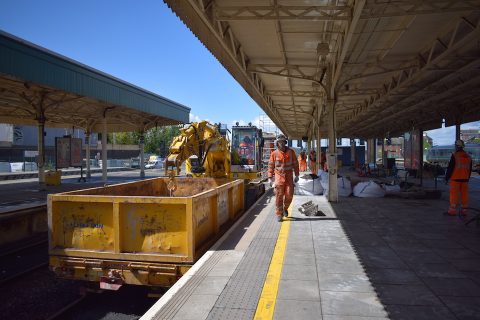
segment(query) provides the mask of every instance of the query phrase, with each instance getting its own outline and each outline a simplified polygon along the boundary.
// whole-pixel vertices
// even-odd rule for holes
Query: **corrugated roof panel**
[[[106,104],[125,106],[132,109],[181,122],[188,122],[190,108],[111,76],[67,58],[34,45],[3,32],[0,32],[0,73],[27,82],[31,82],[98,100]]]

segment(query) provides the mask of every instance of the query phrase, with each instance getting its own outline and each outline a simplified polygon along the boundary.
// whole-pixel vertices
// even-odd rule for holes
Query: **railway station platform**
[[[79,182],[78,179],[80,176],[79,169],[71,174],[67,175],[61,177],[61,184],[57,186],[40,186],[37,178],[31,177],[18,178],[5,180],[0,179],[0,214],[11,211],[46,204],[48,194],[57,193],[100,186],[105,184],[102,180],[102,176],[101,172],[93,173],[90,179],[85,182]],[[140,180],[138,169],[133,169],[124,170],[121,168],[112,168],[113,170],[109,170],[107,184],[119,183],[136,180]],[[145,170],[145,178],[151,178],[163,175],[163,170]]]
[[[360,198],[351,197],[341,198],[339,203],[330,203],[322,196],[295,196],[289,217],[281,223],[277,222],[274,213],[274,196],[269,190],[160,300],[140,319],[329,319],[478,319],[480,312],[480,227],[474,223],[465,226],[466,218],[445,215],[448,205],[445,195],[440,199]],[[470,184],[471,207],[480,208],[480,178],[472,177]],[[317,204],[323,216],[304,216],[298,210],[300,205],[310,200]],[[475,214],[470,211],[468,219]]]

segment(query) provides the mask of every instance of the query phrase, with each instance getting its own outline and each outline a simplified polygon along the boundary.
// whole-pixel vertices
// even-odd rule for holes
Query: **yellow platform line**
[[[255,314],[254,319],[260,320],[273,319],[278,290],[282,271],[283,264],[290,226],[290,220],[283,220],[281,227],[267,275]],[[289,216],[291,216],[291,206],[289,210]]]

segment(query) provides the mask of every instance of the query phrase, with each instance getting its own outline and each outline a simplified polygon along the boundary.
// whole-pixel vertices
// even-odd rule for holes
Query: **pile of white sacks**
[[[353,194],[355,197],[383,197],[391,191],[395,192],[398,190],[388,190],[380,185],[372,181],[359,182],[352,188],[350,180],[344,177],[338,177],[338,194],[342,197],[347,197]],[[295,194],[300,195],[320,195],[328,193],[328,172],[320,170],[318,172],[318,177],[313,178],[311,175],[307,175],[301,176],[295,188]]]
[[[295,190],[295,194],[302,195],[320,195],[328,193],[328,173],[321,170],[318,171],[318,176],[313,179],[311,175],[305,175],[300,177],[299,181],[296,186]],[[338,177],[338,188],[339,196],[349,197],[352,193],[352,189],[350,181],[346,178],[342,177]]]

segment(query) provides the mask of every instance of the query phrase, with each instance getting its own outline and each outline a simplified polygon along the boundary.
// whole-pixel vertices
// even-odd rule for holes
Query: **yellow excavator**
[[[208,121],[192,122],[186,127],[180,130],[180,134],[173,140],[169,150],[170,153],[165,161],[165,174],[172,177],[180,174],[182,164],[186,161],[186,174],[196,177],[230,178],[231,168],[230,143],[227,137],[220,134],[218,127],[209,123]]]
[[[165,162],[165,175],[170,178],[167,187],[171,194],[176,190],[177,186],[175,179],[180,173],[182,165],[185,161],[186,174],[195,177],[230,178],[239,178],[245,180],[245,202],[248,207],[266,191],[260,175],[261,165],[261,152],[262,142],[261,130],[251,125],[242,127],[238,126],[232,128],[232,135],[234,139],[234,147],[232,151],[235,162],[232,166],[230,144],[226,130],[205,121],[191,123],[181,130],[179,135],[175,137],[169,149],[169,154]]]

